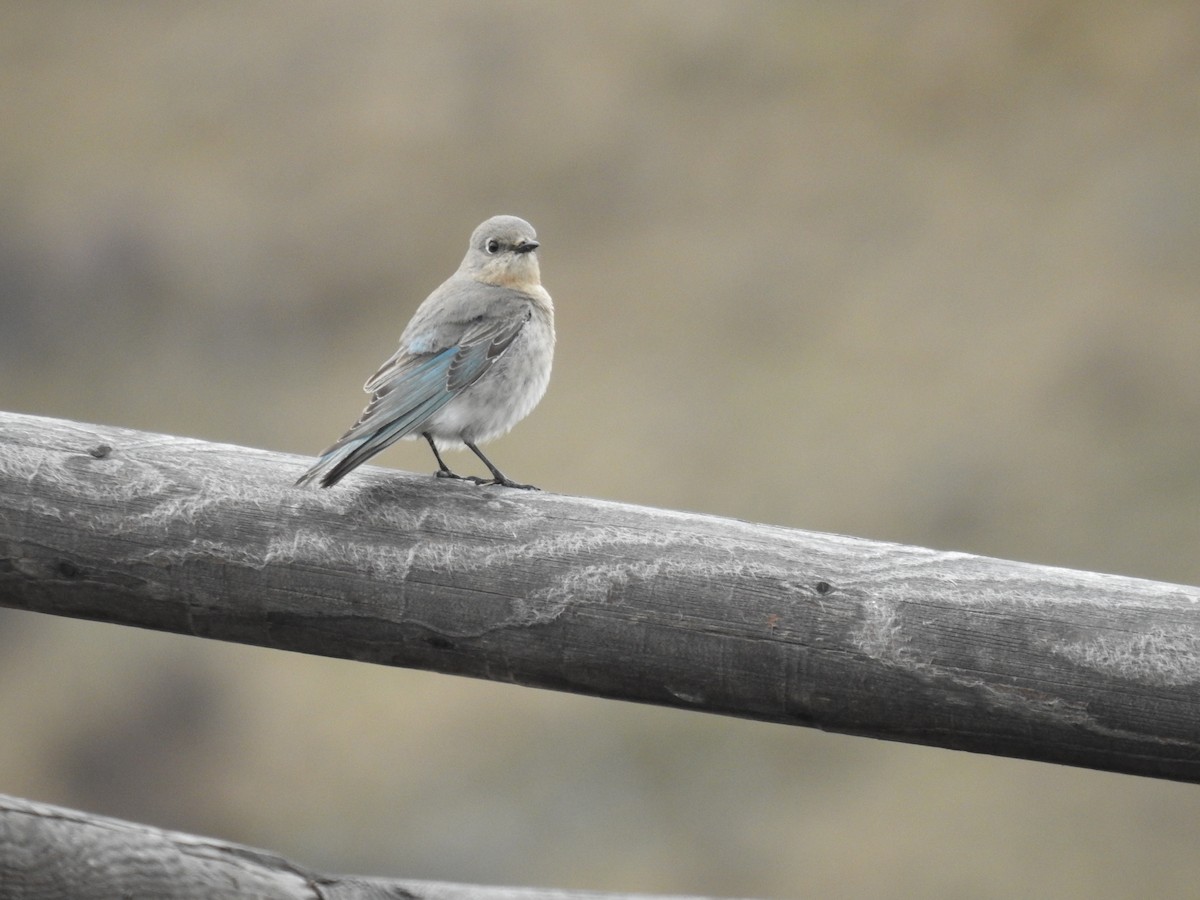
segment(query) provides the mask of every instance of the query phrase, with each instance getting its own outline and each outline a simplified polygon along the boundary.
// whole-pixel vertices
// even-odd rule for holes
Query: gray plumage
[[[399,348],[364,385],[372,398],[356,423],[296,482],[299,486],[315,482],[330,488],[352,470],[399,439],[421,436],[427,440],[438,462],[438,477],[460,478],[443,462],[439,449],[467,446],[486,464],[492,479],[466,478],[477,483],[532,488],[509,480],[476,446],[505,433],[532,410],[544,395],[550,375],[555,340],[552,300],[540,283],[536,233],[530,224],[513,216],[496,216],[482,223],[472,234],[468,250],[458,270],[421,304],[401,336]]]

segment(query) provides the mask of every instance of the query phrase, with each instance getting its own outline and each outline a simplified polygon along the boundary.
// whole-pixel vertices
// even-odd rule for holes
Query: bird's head
[[[536,251],[539,246],[534,228],[527,222],[515,216],[496,216],[482,223],[472,234],[469,247],[460,270],[469,273],[475,280],[520,290],[540,285],[540,272]]]

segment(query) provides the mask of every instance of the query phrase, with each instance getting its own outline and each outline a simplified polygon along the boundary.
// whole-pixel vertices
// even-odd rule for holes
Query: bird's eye
[[[490,254],[496,254],[500,248],[500,244],[498,240],[494,239],[489,239],[486,244],[485,250]]]

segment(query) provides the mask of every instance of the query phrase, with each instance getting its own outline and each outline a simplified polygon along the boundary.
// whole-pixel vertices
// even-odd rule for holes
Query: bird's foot
[[[507,478],[497,478],[488,480],[481,480],[479,483],[486,485],[494,485],[517,489],[533,491],[538,491],[542,490],[535,485],[518,483]]]
[[[490,480],[484,479],[477,476],[465,476],[459,475],[447,469],[441,469],[434,473],[435,477],[440,478],[466,481],[476,485],[492,484]]]

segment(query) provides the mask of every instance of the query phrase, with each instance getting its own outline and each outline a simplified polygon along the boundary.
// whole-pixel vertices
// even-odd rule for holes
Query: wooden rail
[[[218,840],[190,835],[0,795],[0,900],[110,900],[127,897],[149,900],[346,900],[673,900],[663,896],[587,893],[546,889],[493,887],[412,880],[331,875],[315,872],[276,854]]]
[[[476,486],[366,467],[330,491],[292,487],[310,459],[124,429],[0,412],[0,605],[285,649],[814,727],[867,736],[1200,783],[1200,591],[1194,588],[571,497]]]

